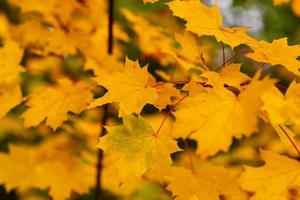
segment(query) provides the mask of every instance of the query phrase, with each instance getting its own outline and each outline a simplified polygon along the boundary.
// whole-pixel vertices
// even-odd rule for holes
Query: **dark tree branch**
[[[108,2],[108,28],[108,40],[107,53],[110,55],[114,54],[113,53],[113,25],[114,21],[113,17],[114,11],[114,0],[107,0]],[[95,200],[101,200],[103,195],[102,188],[101,180],[102,174],[102,170],[103,154],[103,150],[99,149],[98,152],[98,159],[97,168],[96,179],[96,183]],[[101,123],[102,129],[100,135],[100,137],[105,135],[106,133],[104,126],[106,124],[108,117],[108,108],[107,104],[103,106],[103,115]]]
[[[109,15],[108,13],[109,17],[108,30],[108,54],[113,54],[113,27],[114,21],[113,17],[114,13],[114,0],[108,0],[109,4]]]

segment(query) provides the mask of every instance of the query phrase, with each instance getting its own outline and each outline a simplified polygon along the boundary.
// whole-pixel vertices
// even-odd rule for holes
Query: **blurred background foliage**
[[[253,27],[250,32],[255,38],[269,41],[283,37],[287,37],[290,44],[300,44],[300,17],[293,13],[290,4],[283,4],[274,8],[272,0],[205,0],[204,2],[211,5],[218,2],[224,18],[225,25],[230,26],[241,26],[250,25]],[[162,0],[154,4],[145,4],[140,0],[114,0],[116,5],[115,10],[115,20],[122,24],[123,28],[129,36],[129,42],[121,42],[123,51],[131,59],[139,59],[142,65],[149,63],[151,71],[159,70],[163,64],[159,62],[153,57],[141,56],[143,51],[137,43],[135,34],[131,23],[126,20],[122,11],[124,9],[128,9],[137,14],[143,16],[148,21],[158,24],[167,29],[174,22],[159,19],[170,14],[170,12],[165,4],[166,1]],[[270,148],[281,148],[276,145],[277,140],[272,143],[266,142],[275,135],[269,126],[263,128],[266,133],[259,136],[255,135],[249,139],[234,144],[230,152],[235,152],[235,154],[230,154],[225,155],[221,153],[213,159],[218,163],[224,163],[225,160],[233,165],[236,163],[249,164],[253,164],[254,160],[248,159],[254,156],[252,151],[249,148],[250,144],[253,146],[270,146]],[[19,122],[6,118],[0,121],[0,151],[8,152],[8,144],[28,143],[29,144],[39,143],[46,134],[37,134],[37,132],[50,132],[41,127],[24,131]],[[138,200],[171,200],[170,194],[163,190],[159,184],[153,183],[147,183],[132,192],[127,199]],[[3,185],[0,188],[0,200],[15,200],[19,199],[34,200],[50,199],[47,190],[33,190],[22,192],[16,190],[6,191]],[[78,77],[87,75],[80,72],[84,61],[77,55],[66,57],[61,63],[70,76]],[[20,10],[16,7],[11,5],[5,0],[0,0],[0,9],[9,19],[12,23],[16,24],[20,23]],[[46,81],[51,82],[51,78],[44,74],[31,75],[24,73],[22,79],[23,83],[30,80],[30,84],[38,85]],[[280,77],[284,86],[293,78],[292,75],[279,69],[271,69],[265,65],[265,70],[271,71],[274,77]],[[242,71],[253,75],[252,67],[257,65],[245,58],[239,58],[244,63]],[[83,200],[90,200],[94,199],[94,189],[91,189],[90,193],[85,195],[81,195],[74,193],[70,199]],[[221,50],[214,50],[215,54],[213,62],[217,63],[221,62]],[[107,191],[104,199],[119,199],[121,198]],[[94,114],[85,114],[86,117],[94,122],[101,120]],[[71,130],[74,133],[76,129],[71,123],[63,127]],[[24,106],[19,106],[12,112],[19,113],[24,110]],[[22,88],[26,95],[32,89],[28,88]],[[152,108],[146,108],[144,112],[149,113],[153,112]],[[225,50],[227,54],[233,54],[229,48]],[[219,44],[215,44],[215,49],[220,48]],[[78,136],[77,140],[81,140],[80,136]],[[49,67],[52,61],[50,59]],[[144,30],[146,35],[147,30]]]

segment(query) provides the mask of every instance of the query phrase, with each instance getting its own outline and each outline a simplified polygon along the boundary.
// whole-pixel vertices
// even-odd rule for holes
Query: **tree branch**
[[[108,40],[107,53],[110,55],[114,54],[113,53],[113,25],[114,21],[113,17],[114,9],[114,0],[107,0],[109,5],[108,8],[109,8],[108,13]],[[102,198],[102,187],[101,180],[102,174],[103,150],[101,149],[99,149],[98,152],[97,172],[96,173],[96,183],[95,200],[101,200]],[[103,106],[103,115],[101,123],[102,129],[101,127],[100,137],[104,136],[106,133],[104,126],[106,124],[108,117],[108,108],[107,104]]]

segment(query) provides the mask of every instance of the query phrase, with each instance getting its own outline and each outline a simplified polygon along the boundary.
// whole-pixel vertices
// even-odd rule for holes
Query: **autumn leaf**
[[[143,107],[147,103],[154,104],[158,96],[157,91],[154,87],[153,89],[150,75],[148,74],[147,67],[141,68],[137,61],[133,62],[127,59],[124,68],[123,72],[116,72],[112,74],[108,74],[105,76],[95,78],[98,84],[104,86],[108,91],[104,96],[97,99],[90,104],[89,108],[91,108],[114,102],[119,102],[120,106],[119,116],[129,115],[133,113],[140,113]]]
[[[235,64],[230,64],[223,68],[220,74],[221,77],[223,81],[226,85],[231,86],[238,88],[241,88],[241,85],[245,84],[250,81],[250,77],[249,77],[245,74],[244,74],[240,71],[241,65],[242,64],[237,64],[233,63]]]
[[[254,42],[250,44],[251,48],[255,52],[247,54],[246,56],[254,60],[259,62],[268,63],[272,65],[282,65],[288,70],[299,76],[300,74],[300,61],[296,58],[300,56],[300,47],[299,45],[289,46],[288,47],[287,38],[280,38],[282,39],[275,40],[271,43],[270,43],[263,41]],[[278,52],[278,49],[280,49],[280,52]]]
[[[0,64],[0,82],[1,86],[3,84],[18,83],[19,77],[19,73],[25,71],[20,64],[21,60],[23,56],[23,49],[21,49],[17,43],[11,40],[6,40],[4,46],[0,50],[0,59],[1,57]]]
[[[173,103],[172,98],[178,97],[181,95],[179,91],[179,90],[176,89],[173,84],[169,83],[161,84],[157,83],[157,85],[155,88],[159,91],[157,92],[158,96],[158,97],[154,105],[154,106],[160,110],[166,108],[166,105],[172,105]]]
[[[170,50],[169,54],[176,58],[177,62],[178,62],[179,66],[188,71],[189,70],[195,68],[202,71],[208,70],[206,64],[206,62],[210,61],[210,57],[208,54],[209,50],[209,45],[203,44],[200,45],[197,41],[197,39],[190,32],[186,31],[182,34],[175,34],[175,38],[176,40],[180,45],[180,47],[176,49],[170,49]]]
[[[168,54],[175,49],[174,46],[175,41],[170,35],[170,30],[169,30],[157,25],[155,25],[146,19],[133,13],[128,10],[123,9],[122,12],[130,23],[132,28],[138,36],[137,41],[139,47],[144,54],[155,58],[163,65],[167,64],[174,63],[174,58]],[[158,15],[158,20],[160,17]]]
[[[291,2],[291,6],[294,13],[296,15],[299,17],[300,15],[300,0],[274,0],[273,3],[276,6],[280,5],[284,3],[288,3]]]
[[[4,117],[10,110],[22,102],[22,92],[20,86],[17,84],[12,84],[8,85],[0,85],[0,102],[1,106],[0,111],[0,118]]]
[[[188,97],[178,106],[178,111],[174,112],[176,118],[176,122],[174,126],[174,135],[178,137],[190,137],[196,140],[198,144],[197,153],[205,157],[213,155],[219,151],[227,151],[232,142],[233,137],[239,138],[243,135],[249,136],[250,135],[257,130],[257,119],[260,109],[263,104],[260,98],[273,84],[273,80],[266,78],[262,80],[258,80],[259,73],[257,73],[250,84],[243,90],[236,94],[236,92],[224,87],[220,77],[215,79],[207,80],[214,84],[212,87],[203,88],[201,85],[199,91]],[[215,78],[219,76],[217,73],[213,73]]]
[[[78,82],[74,84],[70,80],[66,79],[60,79],[56,87],[52,87],[50,86],[41,88],[30,95],[26,105],[29,107],[23,114],[24,121],[25,127],[36,126],[46,119],[46,125],[51,126],[55,131],[67,118],[68,111],[77,114],[83,111],[92,100],[92,94],[90,90],[90,85],[85,82]]]
[[[124,69],[120,72],[116,72],[111,74],[107,74],[107,73],[100,77],[95,78],[98,84],[104,86],[108,91],[104,96],[97,99],[91,103],[89,107],[91,108],[103,105],[107,103],[118,102],[120,107],[119,116],[129,115],[135,113],[139,114],[146,103],[151,104],[156,106],[160,109],[166,108],[166,105],[171,103],[171,96],[178,96],[178,91],[174,88],[172,84],[164,84],[156,83],[155,79],[147,72],[147,67],[141,68],[136,60],[136,62],[130,61],[128,58],[125,63]]]
[[[221,196],[230,199],[234,199],[239,200],[246,199],[245,196],[239,188],[239,184],[233,172],[223,167],[214,165],[197,157],[188,152],[184,154],[186,162],[185,165],[181,166],[172,167],[170,172],[173,179],[169,185],[168,185],[167,189],[171,191],[173,195],[175,200],[217,200]]]
[[[280,139],[286,146],[294,148],[296,147],[292,145],[296,145],[295,135],[297,135],[294,132],[284,125],[282,124],[278,124],[271,121],[271,124],[279,136]],[[298,149],[296,149],[297,151],[298,153]]]
[[[294,108],[300,107],[300,84],[297,84],[294,80],[289,86],[287,89],[286,93],[284,95],[275,87],[273,87],[261,97],[265,105],[261,108],[266,112],[267,112],[268,118],[272,121],[276,123],[288,125],[295,124],[300,124],[300,111]]]
[[[144,3],[154,3],[160,1],[158,0],[143,0]]]
[[[3,47],[0,50],[0,59],[1,57],[0,64],[0,101],[1,105],[0,110],[0,118],[6,115],[8,112],[22,101],[22,93],[21,89],[19,85],[19,74],[25,70],[21,67],[20,63],[23,56],[23,50],[19,47],[17,43],[11,40],[6,40]]]
[[[117,169],[119,178],[125,181],[131,180],[134,178],[140,178],[148,169],[160,169],[167,166],[171,166],[172,162],[170,154],[179,150],[175,141],[168,135],[155,132],[150,125],[145,122],[142,117],[126,116],[123,119],[123,125],[119,126],[107,127],[108,134],[100,138],[99,147],[104,150],[105,155],[107,154],[115,158],[115,162],[114,164]]]
[[[208,35],[209,36],[216,36],[217,41],[221,41],[227,44],[233,48],[241,44],[246,44],[253,39],[249,36],[247,34],[248,27],[236,27],[230,28],[222,26],[222,17],[217,5],[212,6],[214,7],[209,7],[203,4],[197,0],[184,1],[178,0],[174,0],[168,4],[174,15],[178,17],[182,18],[187,21],[186,26],[186,30],[193,32],[200,36]]]
[[[243,190],[249,191],[254,193],[251,200],[271,199],[286,200],[291,199],[296,196],[293,195],[293,190],[297,192],[300,185],[300,181],[299,177],[300,169],[300,165],[298,161],[289,158],[285,156],[278,155],[272,152],[262,150],[261,153],[263,158],[265,162],[265,165],[258,167],[250,167],[246,166],[245,171],[242,175],[240,179],[241,185]]]
[[[261,108],[266,114],[268,119],[278,134],[282,142],[289,146],[292,145],[290,139],[294,144],[296,143],[294,138],[295,134],[287,127],[293,125],[300,125],[300,114],[299,110],[293,108],[300,107],[300,85],[293,81],[289,86],[284,96],[278,88],[273,87],[262,96],[262,99],[265,105]]]
[[[290,2],[290,0],[274,0],[273,4],[274,2],[274,5],[281,5],[281,4]]]
[[[17,189],[23,191],[32,188],[37,188],[44,189],[49,188],[49,194],[56,200],[64,200],[71,195],[71,191],[75,191],[81,194],[87,192],[94,183],[95,171],[94,166],[95,164],[92,157],[81,157],[70,152],[72,148],[72,140],[61,135],[62,136],[56,136],[34,147],[18,145],[11,145],[9,154],[1,152],[0,157],[1,166],[0,167],[0,183],[5,185],[7,190]]]

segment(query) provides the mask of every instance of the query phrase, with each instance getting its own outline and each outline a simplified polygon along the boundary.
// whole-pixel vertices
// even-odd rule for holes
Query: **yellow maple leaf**
[[[298,161],[289,158],[285,156],[282,156],[272,152],[268,151],[261,151],[262,156],[265,162],[265,165],[258,167],[245,167],[245,171],[242,175],[240,179],[241,185],[244,190],[253,192],[254,194],[251,199],[254,200],[270,199],[283,200],[293,199],[293,195],[292,190],[298,190],[300,186],[300,165]]]
[[[156,133],[149,124],[146,123],[141,117],[125,116],[123,119],[123,125],[121,126],[107,127],[108,134],[100,138],[99,147],[104,150],[104,153],[112,156],[116,159],[114,163],[120,180],[126,181],[141,177],[148,169],[160,169],[167,166],[171,166],[172,162],[170,155],[172,153],[180,150],[177,145],[176,141],[172,139],[169,135],[163,134],[163,132]]]
[[[221,150],[227,151],[232,142],[233,137],[239,138],[243,135],[249,136],[250,135],[257,130],[257,119],[260,109],[263,104],[261,100],[261,95],[267,91],[273,84],[273,80],[266,78],[262,80],[258,80],[259,74],[258,72],[249,85],[243,90],[238,93],[238,94],[224,87],[220,77],[214,80],[207,80],[213,84],[211,89],[210,87],[205,88],[201,87],[198,91],[194,89],[192,96],[188,97],[178,106],[178,110],[174,113],[176,120],[174,127],[174,134],[178,137],[190,137],[196,140],[198,144],[197,153],[205,157],[213,155]],[[215,73],[216,78],[219,74]]]
[[[0,111],[0,118],[4,117],[7,113],[9,111],[16,106],[22,102],[22,92],[20,87],[19,84],[12,84],[8,85],[0,85],[0,102],[1,106]]]
[[[68,112],[72,112],[77,114],[83,111],[92,100],[93,95],[90,90],[90,85],[85,82],[80,82],[73,84],[70,80],[66,79],[60,79],[56,87],[44,87],[34,92],[29,96],[29,100],[27,102],[28,109],[24,112],[22,116],[24,119],[25,128],[26,127],[36,126],[46,119],[46,124],[56,130],[67,118]]]
[[[174,41],[170,35],[170,30],[164,29],[163,27],[153,24],[144,18],[133,13],[128,10],[122,10],[122,12],[130,23],[133,29],[138,36],[137,41],[139,47],[144,54],[156,58],[162,64],[167,64],[174,63],[174,60],[168,53],[175,49],[174,46]]]
[[[290,0],[275,0],[273,1],[274,5],[281,5],[281,4],[290,2]]]
[[[53,27],[47,26],[37,21],[29,21],[12,28],[13,37],[20,43],[22,47],[29,47],[34,53],[43,55],[48,54],[62,55],[63,56],[70,54],[75,54],[78,48],[82,47],[87,44],[88,34],[78,31],[69,32],[67,33],[59,27]],[[66,45],[60,45],[64,43]]]
[[[67,0],[63,1],[55,0],[48,0],[44,2],[43,2],[36,0],[9,0],[11,3],[19,7],[22,13],[35,12],[41,14],[44,19],[49,22],[56,25],[61,24],[65,24],[70,20],[72,19],[75,9],[78,13],[78,11],[81,7],[79,2],[75,0]]]
[[[223,167],[214,165],[206,161],[201,160],[200,158],[193,155],[189,152],[188,152],[183,155],[185,160],[186,160],[183,166],[173,167],[171,169],[171,176],[174,178],[168,186],[167,189],[171,191],[173,195],[175,200],[217,200],[222,194],[225,198],[239,200],[246,199],[245,196],[239,188],[239,184],[234,173],[231,171]]]
[[[0,64],[0,84],[3,84],[18,83],[19,77],[19,73],[25,71],[24,68],[21,67],[20,63],[23,56],[23,49],[20,48],[17,43],[11,40],[6,40],[4,46],[0,50],[0,59],[1,57]]]
[[[180,67],[181,67],[186,70],[193,68],[203,71],[207,70],[206,63],[210,61],[212,59],[209,55],[210,46],[206,44],[202,44],[200,45],[199,43],[196,39],[190,32],[186,31],[182,34],[175,34],[175,38],[176,40],[180,45],[180,47],[176,49],[165,49],[167,50],[165,51],[170,50],[169,54],[175,57]]]
[[[300,0],[274,0],[273,3],[276,6],[280,5],[284,3],[287,3],[291,2],[291,6],[293,11],[295,15],[300,16]]]
[[[16,26],[11,27],[11,33],[13,38],[24,48],[29,47],[33,48],[33,47],[37,48],[41,48],[46,45],[47,41],[47,40],[50,36],[50,32],[45,25],[44,25],[37,21],[26,21],[26,22],[19,24]]]
[[[182,18],[187,21],[186,25],[186,29],[201,36],[205,35],[212,36],[216,37],[217,41],[221,41],[230,46],[235,47],[241,44],[246,44],[253,39],[245,33],[249,27],[235,27],[231,28],[222,26],[222,18],[221,13],[216,5],[209,7],[203,4],[197,0],[184,1],[176,0],[169,3],[168,4],[174,15]]]
[[[103,105],[107,103],[118,102],[120,106],[119,116],[128,115],[135,113],[140,113],[143,107],[146,103],[155,104],[158,97],[157,91],[153,86],[152,88],[153,82],[152,78],[147,70],[147,67],[141,68],[136,60],[136,63],[127,59],[126,60],[123,72],[116,72],[112,74],[107,74],[103,76],[95,78],[98,84],[104,86],[108,91],[104,96],[97,99],[90,104],[90,108]]]
[[[231,64],[229,65],[225,65],[227,66],[223,68],[220,74],[221,77],[225,84],[229,86],[233,86],[237,88],[241,88],[241,86],[243,83],[247,83],[247,81],[250,81],[250,77],[247,76],[247,75],[240,72],[241,64]]]
[[[144,3],[154,3],[160,1],[158,0],[143,0]]]
[[[16,146],[14,145],[10,146],[10,150],[9,154],[4,153],[0,153],[0,160],[1,164],[0,169],[0,183],[4,183],[7,190],[9,190],[17,188],[22,191],[32,188],[39,188],[44,189],[49,188],[49,194],[56,200],[64,200],[71,195],[71,191],[75,191],[79,193],[83,193],[88,192],[89,188],[93,186],[95,177],[95,161],[89,156],[78,156],[81,154],[72,154],[70,149],[74,150],[75,149],[70,138],[66,138],[65,136],[56,136],[50,139],[49,139],[34,147],[24,146]]]
[[[292,145],[290,139],[295,145],[296,143],[294,138],[295,134],[286,126],[293,125],[300,125],[300,111],[294,108],[300,107],[300,84],[297,84],[295,81],[290,84],[284,96],[276,87],[273,87],[262,96],[262,99],[265,105],[261,108],[267,115],[268,119],[278,134],[282,142],[290,147]]]
[[[25,70],[19,65],[23,56],[23,50],[19,47],[17,43],[11,40],[6,40],[3,47],[0,50],[0,59],[1,57],[0,66],[0,101],[1,105],[0,112],[0,119],[7,114],[7,112],[17,105],[22,102],[22,93],[21,89],[19,85],[19,74]]]
[[[300,61],[297,60],[297,57],[300,56],[300,47],[299,45],[289,46],[288,47],[287,38],[280,38],[282,39],[275,40],[271,43],[265,42],[267,41],[262,41],[252,42],[250,45],[254,52],[252,53],[247,54],[246,56],[256,61],[262,62],[264,63],[268,63],[272,65],[282,65],[288,70],[299,76],[300,74]],[[278,49],[280,49],[280,52],[278,52]]]
[[[267,113],[270,120],[275,123],[288,125],[295,124],[300,124],[300,110],[294,108],[299,108],[300,106],[300,84],[297,84],[294,80],[289,86],[284,96],[276,87],[273,87],[261,97],[265,105],[261,108]]]
[[[108,90],[105,95],[95,100],[90,104],[89,108],[93,108],[99,106],[109,103],[115,102],[119,103],[120,108],[119,112],[119,116],[129,115],[134,113],[139,114],[146,103],[147,104],[151,104],[155,106],[159,109],[164,109],[168,105],[172,104],[171,98],[174,97],[180,96],[179,91],[175,88],[173,84],[169,83],[157,83],[154,77],[147,71],[147,67],[140,68],[138,61],[133,62],[127,58],[126,59],[123,69],[117,69],[111,74],[103,71],[97,71],[97,73],[101,75],[95,78],[98,84],[104,86]]]
[[[164,109],[166,106],[167,105],[171,105],[173,101],[172,101],[171,97],[173,98],[178,97],[180,96],[180,92],[175,88],[173,84],[169,83],[167,83],[159,85],[159,82],[155,88],[158,90],[158,97],[154,105],[156,107],[160,110]]]
[[[10,2],[11,3],[16,5],[20,7],[23,13],[24,12],[31,12],[33,11],[42,13],[48,15],[52,14],[55,4],[58,1],[56,0],[48,0],[44,2],[33,0],[9,0]]]
[[[296,16],[300,17],[300,0],[293,0],[291,4],[292,8],[293,11]]]

